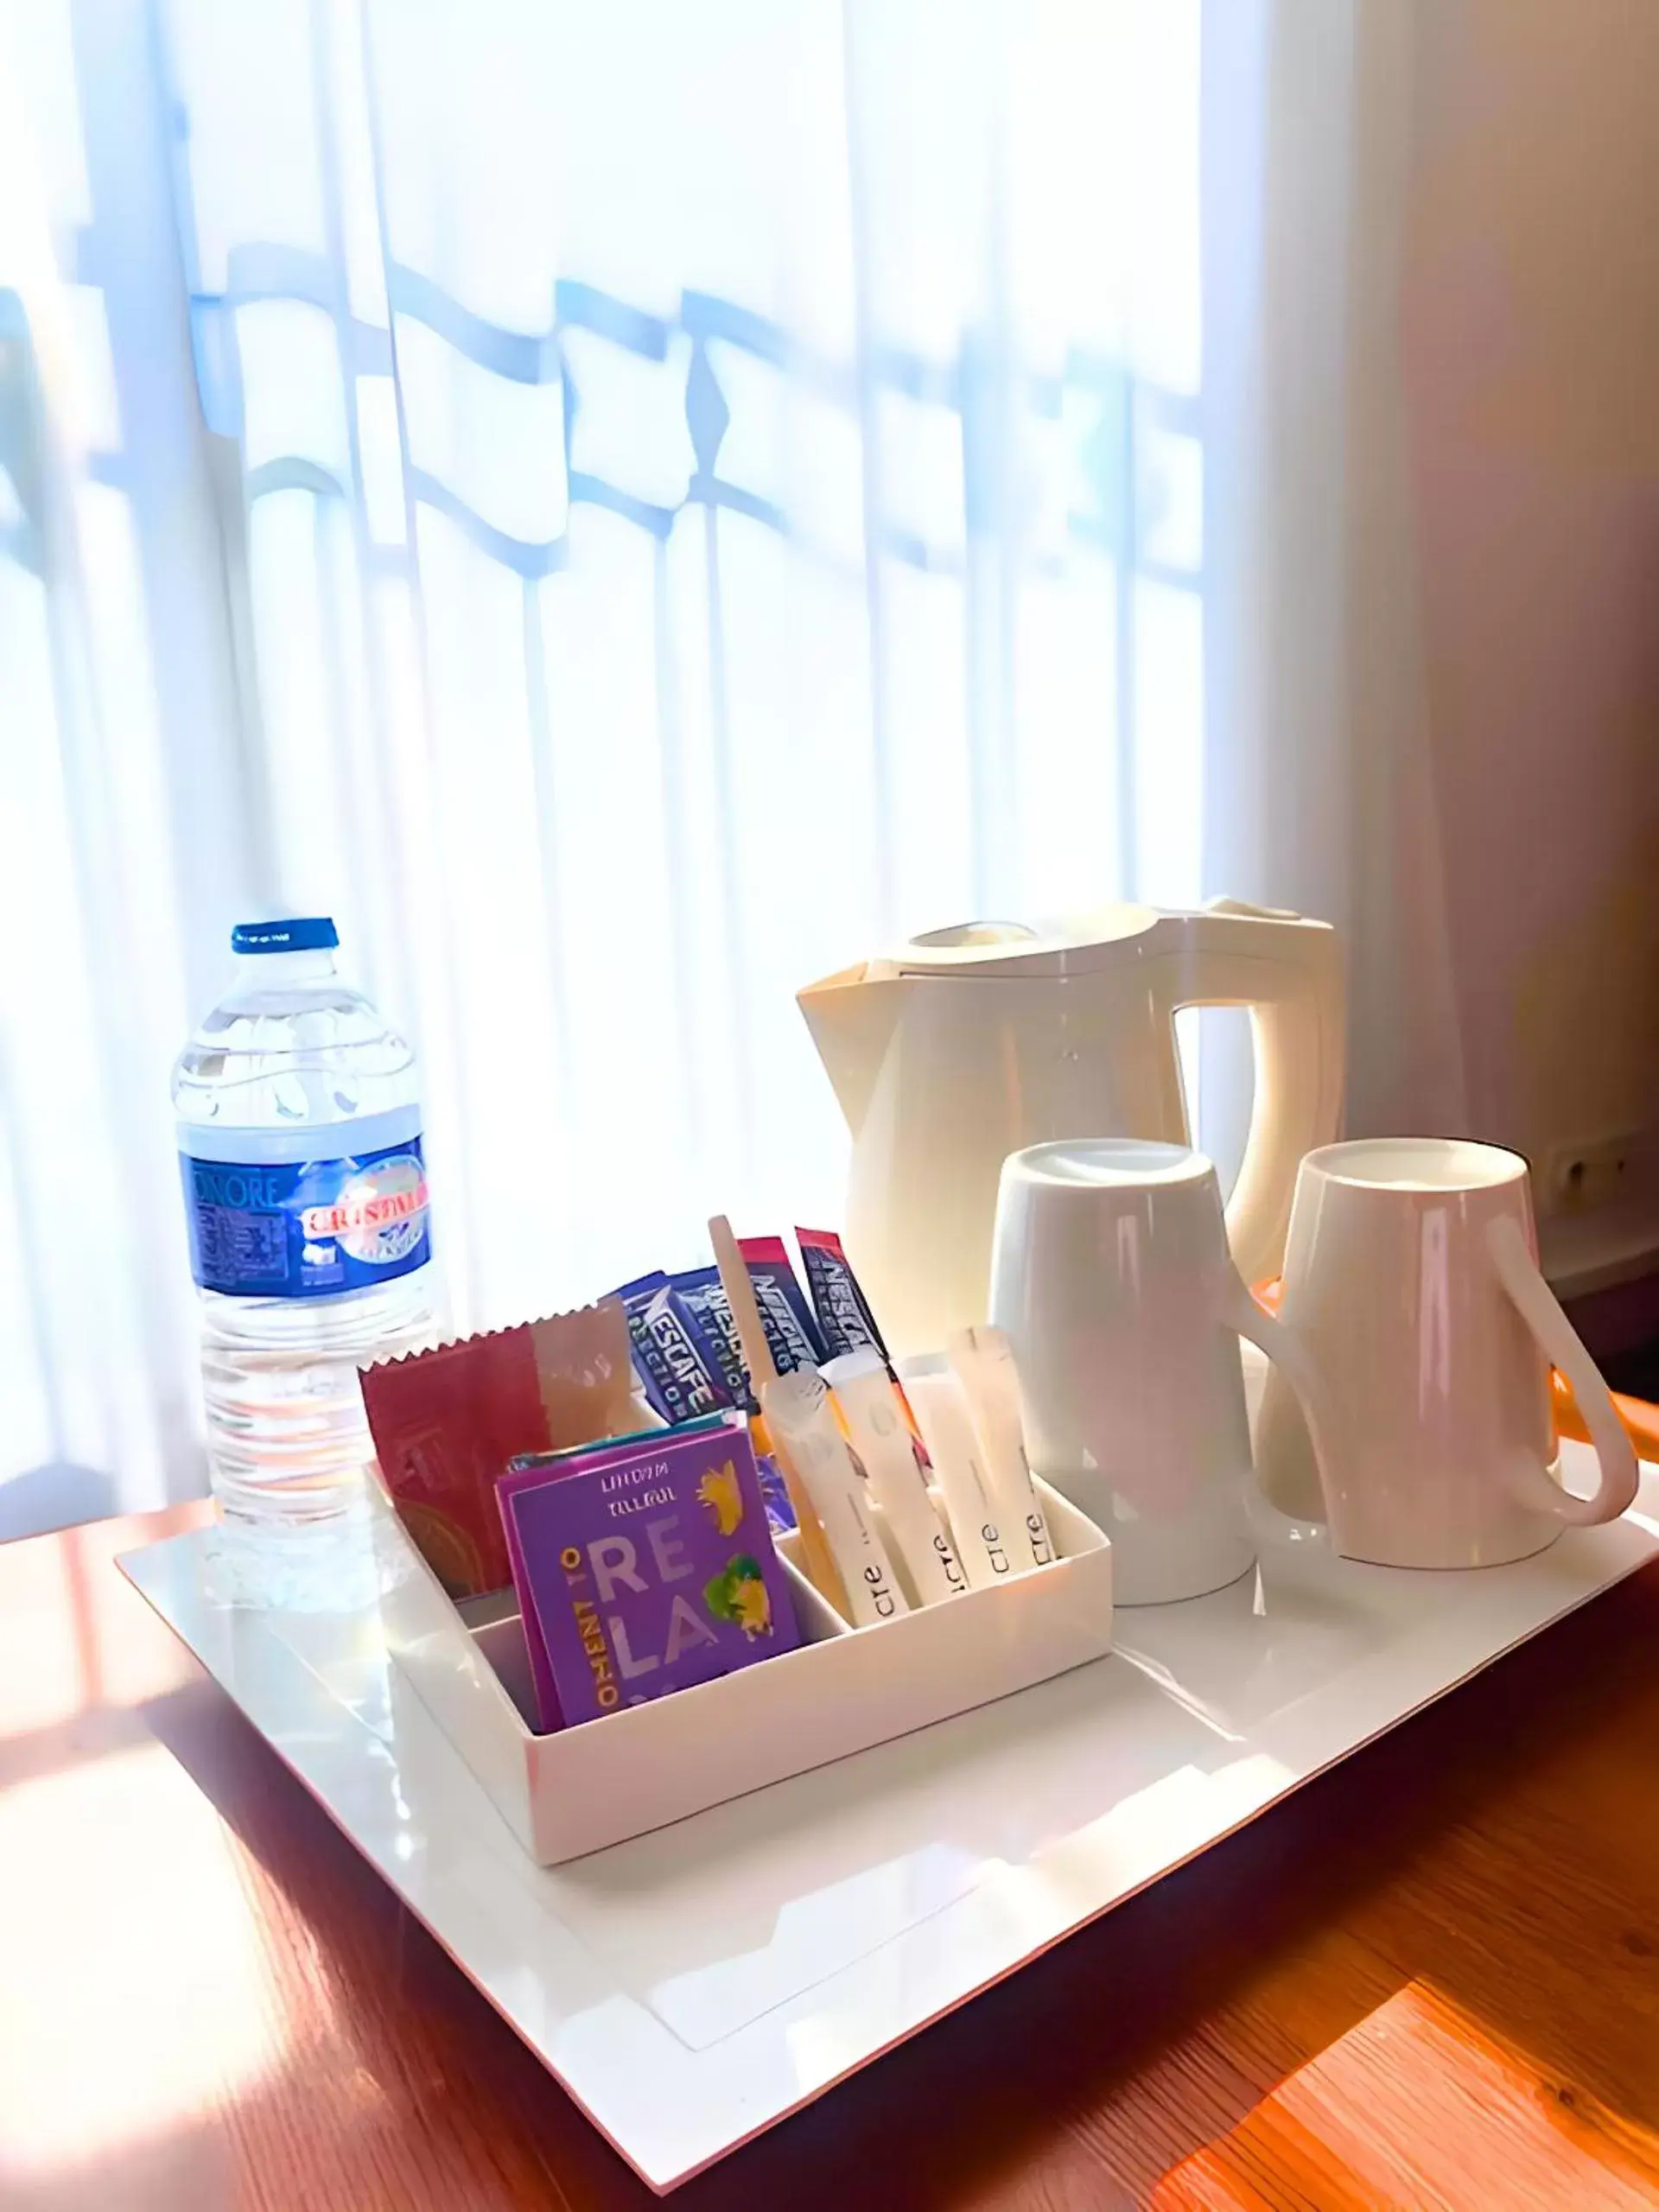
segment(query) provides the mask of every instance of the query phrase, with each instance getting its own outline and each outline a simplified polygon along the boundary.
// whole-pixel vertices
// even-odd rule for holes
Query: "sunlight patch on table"
[[[1196,2152],[1161,2179],[1150,2201],[1156,2212],[1249,2212],[1287,2200],[1318,2204],[1324,2212],[1372,2212],[1439,2204],[1452,2212],[1484,2212],[1497,2206],[1573,2208],[1573,2212],[1635,2212],[1659,2202],[1659,2137],[1540,2068],[1428,1984],[1410,1983],[1289,2077],[1223,2138]]]
[[[162,1746],[149,1745],[16,1786],[0,1797],[0,2134],[13,2169],[50,2169],[163,2133],[276,2073],[286,2056],[287,2035],[230,1836]],[[98,1961],[98,1973],[66,1972],[63,1929],[77,1929],[74,1959]],[[195,1797],[199,1819],[181,1815],[181,1796]]]

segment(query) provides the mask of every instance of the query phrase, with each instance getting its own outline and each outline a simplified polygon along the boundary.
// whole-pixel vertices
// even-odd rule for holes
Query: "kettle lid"
[[[1009,920],[974,919],[920,934],[868,963],[867,976],[896,977],[952,975],[1034,979],[1076,973],[1116,957],[1125,941],[1144,935],[1160,918],[1158,909],[1125,902],[1098,907],[1072,920],[1042,927]]]

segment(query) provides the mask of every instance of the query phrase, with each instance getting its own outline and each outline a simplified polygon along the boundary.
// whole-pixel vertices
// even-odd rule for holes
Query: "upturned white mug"
[[[1268,1496],[1287,1511],[1328,1518],[1336,1550],[1349,1558],[1413,1568],[1469,1568],[1518,1560],[1547,1548],[1566,1526],[1609,1522],[1631,1504],[1638,1482],[1636,1456],[1605,1385],[1537,1268],[1527,1162],[1513,1152],[1461,1140],[1393,1138],[1335,1144],[1308,1154],[1300,1168],[1289,1227],[1280,1315],[1311,1352],[1322,1389],[1321,1466],[1315,1475],[1301,1411],[1270,1374],[1256,1426],[1256,1459]],[[1552,1362],[1570,1381],[1599,1459],[1599,1486],[1585,1500],[1562,1488],[1548,1386]]]
[[[1216,1170],[1202,1154],[1173,1144],[1123,1139],[1050,1142],[1009,1155],[1001,1171],[993,1247],[990,1320],[1008,1333],[1019,1367],[1028,1456],[1034,1469],[1096,1522],[1112,1541],[1115,1602],[1130,1606],[1190,1598],[1225,1586],[1252,1567],[1255,1555],[1246,1499],[1253,1467],[1237,1338],[1249,1337],[1304,1390],[1313,1380],[1290,1332],[1260,1311],[1241,1281],[1229,1253]]]

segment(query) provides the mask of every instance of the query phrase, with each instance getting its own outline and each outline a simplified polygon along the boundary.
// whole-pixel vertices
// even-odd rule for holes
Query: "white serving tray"
[[[855,1631],[797,1569],[793,1537],[781,1543],[803,1639],[798,1649],[685,1691],[552,1734],[536,1734],[524,1718],[534,1707],[522,1626],[517,1612],[470,1632],[377,1484],[371,1485],[383,1632],[388,1648],[530,1855],[543,1866],[568,1861],[1007,1695],[1105,1655],[1112,1643],[1112,1552],[1092,1521],[1046,1484],[1039,1485],[1057,1557],[1049,1566]]]
[[[1251,1818],[1288,1792],[1659,1554],[1659,1471],[1644,1465],[1637,1504],[1618,1523],[1566,1533],[1551,1550],[1520,1565],[1475,1573],[1414,1573],[1336,1560],[1319,1533],[1263,1511],[1260,1568],[1228,1590],[1179,1605],[1116,1612],[1114,1654],[994,1703],[555,1869],[535,1866],[387,1652],[378,1611],[308,1617],[225,1609],[203,1592],[204,1532],[176,1538],[122,1561],[130,1577],[369,1859],[645,2179],[663,2192]],[[1589,1488],[1588,1449],[1567,1444],[1562,1461],[1572,1486]]]

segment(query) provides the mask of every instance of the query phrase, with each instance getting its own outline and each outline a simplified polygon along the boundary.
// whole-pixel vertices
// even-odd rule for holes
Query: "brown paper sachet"
[[[511,1569],[494,1486],[509,1459],[522,1453],[563,1450],[638,1427],[626,1321],[621,1301],[613,1296],[595,1305],[370,1365],[361,1372],[364,1401],[383,1479],[405,1530],[453,1599],[492,1593],[511,1583]]]

